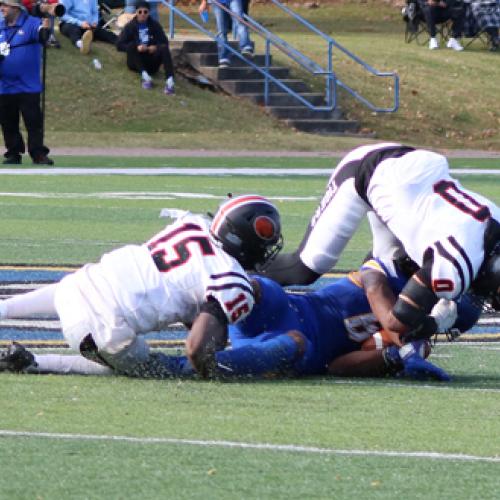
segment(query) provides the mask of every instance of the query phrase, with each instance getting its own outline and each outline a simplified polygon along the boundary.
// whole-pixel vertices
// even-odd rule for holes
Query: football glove
[[[33,354],[20,344],[13,342],[8,348],[0,353],[0,372],[4,371],[13,372],[22,372],[31,366],[36,366],[35,358]]]
[[[408,378],[419,380],[425,380],[429,379],[441,381],[450,381],[451,378],[447,372],[424,359],[423,354],[427,341],[421,340],[411,342],[400,348],[392,346],[386,348],[383,353],[385,362],[390,372],[397,377]]]
[[[403,369],[397,376],[405,377],[417,380],[426,380],[428,379],[442,381],[450,381],[451,378],[447,372],[426,360],[418,353],[422,346],[421,344],[426,341],[416,341],[405,345],[398,350],[403,364]]]
[[[454,324],[456,320],[458,315],[457,310],[457,304],[453,301],[445,299],[440,299],[434,306],[430,314],[436,322],[437,326],[437,333],[444,333],[451,328]]]

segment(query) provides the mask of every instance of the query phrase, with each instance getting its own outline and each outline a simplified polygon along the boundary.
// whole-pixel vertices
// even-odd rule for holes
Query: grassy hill
[[[47,83],[47,143],[52,146],[137,146],[224,149],[252,149],[267,150],[283,148],[307,151],[348,148],[361,140],[303,134],[289,129],[257,107],[246,102],[196,87],[179,77],[176,97],[167,97],[162,94],[160,77],[155,91],[146,92],[141,89],[138,76],[127,70],[123,56],[112,47],[97,42],[90,56],[82,56],[61,36],[62,50],[48,50]],[[500,77],[500,55],[488,52],[477,42],[461,54],[444,49],[432,52],[425,47],[404,43],[404,28],[399,9],[377,1],[368,0],[363,2],[337,2],[310,9],[293,6],[298,12],[377,69],[383,71],[397,70],[401,80],[401,108],[396,114],[374,114],[344,95],[340,95],[340,103],[350,116],[359,120],[366,131],[375,131],[378,139],[399,140],[436,148],[466,148],[500,150],[500,119],[497,84]],[[255,18],[315,59],[324,63],[325,44],[285,18],[273,7],[255,4],[251,12]],[[353,64],[334,52],[334,68],[339,77],[379,102],[387,105],[388,93],[387,84],[368,77]],[[104,66],[97,72],[91,64],[97,56]],[[180,23],[179,33],[189,36],[189,31]],[[161,17],[166,20],[166,8]]]

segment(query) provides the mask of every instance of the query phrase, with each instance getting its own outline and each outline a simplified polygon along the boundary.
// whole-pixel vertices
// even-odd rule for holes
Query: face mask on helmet
[[[212,234],[222,245],[223,249],[240,263],[244,269],[263,269],[275,256],[282,248],[281,224],[279,213],[274,205],[266,198],[256,195],[244,195],[231,198],[220,206],[214,217],[211,227]]]

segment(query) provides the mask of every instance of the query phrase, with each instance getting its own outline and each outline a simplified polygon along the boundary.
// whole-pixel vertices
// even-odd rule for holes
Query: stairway
[[[264,106],[264,80],[262,74],[235,56],[229,68],[219,68],[218,63],[216,42],[206,40],[171,40],[170,45],[172,54],[176,62],[180,67],[188,65],[209,80],[218,88],[232,95],[248,99],[258,105]],[[312,133],[344,135],[356,133],[360,127],[356,121],[345,119],[339,108],[333,111],[313,111],[292,96],[283,91],[280,87],[273,82],[269,82],[269,102],[266,110],[287,125],[301,131]],[[313,93],[309,87],[303,80],[290,78],[290,68],[279,66],[271,66],[270,73],[275,77],[313,104],[319,106],[324,104],[324,95],[317,93]],[[264,55],[255,55],[252,62],[259,66],[265,66]],[[231,41],[231,46],[237,50],[237,44]]]

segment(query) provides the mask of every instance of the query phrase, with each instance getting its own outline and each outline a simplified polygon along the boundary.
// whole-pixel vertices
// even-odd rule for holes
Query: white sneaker
[[[458,40],[454,38],[450,38],[447,43],[447,47],[456,51],[460,51],[464,50],[463,45],[462,47]]]
[[[431,50],[435,50],[439,48],[439,44],[436,38],[432,37],[434,38],[430,38],[429,45],[429,49]]]

